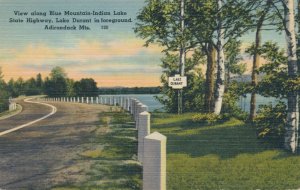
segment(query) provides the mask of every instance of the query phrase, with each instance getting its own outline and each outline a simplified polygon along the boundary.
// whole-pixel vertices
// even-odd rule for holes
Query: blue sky
[[[135,23],[135,18],[138,12],[143,6],[143,1],[139,0],[65,0],[29,0],[25,1],[19,0],[0,0],[0,42],[0,64],[3,68],[6,78],[15,77],[20,76],[20,69],[24,71],[22,75],[27,78],[40,72],[46,75],[55,66],[63,66],[71,78],[94,77],[97,81],[99,86],[112,86],[116,85],[129,86],[156,86],[160,84],[159,79],[161,71],[159,66],[161,57],[160,48],[156,47],[150,48],[143,48],[143,41],[137,38],[133,30]],[[44,24],[17,23],[8,23],[9,18],[20,18],[14,15],[14,11],[29,12],[35,11],[48,13],[51,10],[63,12],[68,10],[71,11],[122,11],[128,14],[123,18],[132,18],[133,22],[129,23],[107,24],[87,24],[92,29],[89,31],[50,31],[44,30]],[[109,30],[102,30],[100,25],[109,25]],[[76,18],[93,18],[96,16],[80,16]],[[103,18],[119,18],[116,16],[103,16]],[[62,16],[72,20],[73,16]],[[55,19],[55,16],[47,16],[47,18]],[[34,17],[43,19],[46,17],[40,16]],[[57,25],[66,25],[64,24],[54,24]],[[97,49],[99,53],[97,56]]]

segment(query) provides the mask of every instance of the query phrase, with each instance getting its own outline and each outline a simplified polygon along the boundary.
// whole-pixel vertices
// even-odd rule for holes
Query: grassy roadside
[[[136,138],[136,131],[134,128],[134,124],[131,117],[128,113],[117,111],[113,112],[100,113],[100,124],[91,136],[89,142],[96,145],[91,149],[85,150],[79,154],[79,161],[91,163],[89,168],[85,174],[85,180],[79,183],[65,184],[52,188],[52,190],[81,190],[85,189],[92,190],[136,190],[141,189],[141,167],[136,160],[137,143]]]
[[[193,114],[185,114],[181,116],[170,114],[163,114],[152,114],[152,132],[156,131],[160,132],[168,137],[167,146],[168,157],[167,160],[167,178],[168,190],[225,189],[268,189],[272,190],[281,189],[298,189],[300,186],[300,156],[291,155],[268,144],[263,143],[255,137],[255,132],[251,127],[246,125],[241,121],[234,119],[210,126],[202,124],[194,123],[191,120]]]
[[[233,118],[227,121],[212,125],[201,124],[192,122],[191,118],[195,114],[186,114],[179,116],[175,114],[155,113],[152,116],[152,132],[156,131],[160,132],[168,137],[167,146],[168,157],[167,160],[167,178],[168,190],[173,190],[222,189],[226,190],[239,189],[268,189],[272,190],[287,189],[296,189],[300,187],[300,156],[291,155],[269,144],[263,143],[256,138],[255,132],[252,128],[241,121]],[[76,183],[63,184],[52,189],[54,190],[97,190],[134,190],[141,189],[142,184],[141,167],[136,161],[136,133],[132,119],[128,113],[116,111],[112,111],[100,114],[100,123],[93,133],[89,141],[93,144],[98,145],[83,151],[78,155],[80,160],[91,163],[84,174],[86,180]]]
[[[8,111],[2,112],[0,114],[0,120],[6,119],[15,115],[16,115],[22,111],[22,106],[19,104],[17,104],[17,109],[12,111]]]

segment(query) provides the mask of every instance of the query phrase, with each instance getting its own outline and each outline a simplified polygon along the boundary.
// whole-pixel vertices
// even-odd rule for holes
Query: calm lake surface
[[[151,112],[155,110],[163,111],[163,105],[158,102],[155,97],[156,96],[160,96],[160,94],[125,94],[127,95],[122,95],[121,96],[132,97],[137,99],[141,101],[141,102],[149,107],[149,111]],[[259,105],[267,104],[271,103],[272,105],[276,105],[274,104],[278,103],[279,99],[267,97],[264,97],[260,95],[257,95],[256,99],[257,101],[257,106],[256,108],[257,110]],[[244,111],[249,112],[250,108],[250,102],[251,94],[247,94],[246,97],[241,97],[238,102],[239,107]],[[120,96],[120,95],[100,95],[103,96]]]
[[[270,104],[275,105],[281,100],[271,97],[265,97],[260,95],[256,95],[256,110],[258,110],[260,104],[261,105],[265,105]],[[250,104],[251,94],[247,94],[246,97],[240,97],[238,104],[240,108],[242,108],[243,111],[250,112]],[[285,98],[284,100],[282,100],[280,101],[286,102]]]
[[[160,104],[160,102],[155,99],[155,96],[159,96],[159,94],[128,94],[124,95],[99,95],[104,97],[107,96],[109,97],[114,96],[119,96],[130,97],[138,99],[140,101],[144,104],[148,106],[150,112],[157,110],[162,111],[164,110],[162,104]]]

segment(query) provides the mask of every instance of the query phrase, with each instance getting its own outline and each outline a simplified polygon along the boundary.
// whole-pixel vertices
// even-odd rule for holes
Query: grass
[[[193,122],[191,118],[194,114],[190,113],[179,116],[175,114],[159,113],[153,113],[152,117],[151,132],[158,131],[167,136],[167,190],[206,190],[214,189],[235,190],[262,189],[266,190],[297,189],[300,187],[300,156],[292,155],[273,145],[263,142],[256,138],[255,130],[252,127],[237,119],[232,118],[226,121],[211,125],[202,124]],[[93,162],[88,172],[84,175],[88,176],[85,182],[78,184],[74,183],[57,186],[52,190],[97,190],[137,190],[142,188],[142,169],[136,160],[136,152],[137,148],[136,135],[132,118],[128,113],[115,111],[100,114],[99,125],[90,140],[92,144],[100,145],[84,151],[79,155],[81,160]]]
[[[22,111],[22,106],[18,104],[17,105],[17,109],[12,111],[6,110],[8,111],[0,112],[0,119],[5,119],[14,115],[17,114]]]
[[[141,174],[142,172],[141,167],[136,160],[137,143],[136,138],[137,134],[135,128],[132,118],[129,114],[121,111],[113,111],[111,112],[101,113],[99,117],[99,127],[94,131],[94,135],[91,137],[90,142],[99,146],[93,146],[93,149],[83,151],[79,156],[83,162],[89,161],[93,163],[85,176],[87,176],[87,181],[79,183],[62,184],[51,189],[54,190],[137,190],[141,189]]]
[[[168,155],[167,160],[167,182],[168,190],[227,189],[268,189],[273,190],[280,189],[296,189],[300,188],[300,156],[290,154],[270,144],[264,143],[256,138],[254,129],[242,122],[233,118],[227,121],[212,125],[206,125],[192,122],[191,118],[194,114],[184,114],[181,116],[170,114],[163,114],[152,114],[152,121],[151,132],[158,131],[167,136],[167,151]]]

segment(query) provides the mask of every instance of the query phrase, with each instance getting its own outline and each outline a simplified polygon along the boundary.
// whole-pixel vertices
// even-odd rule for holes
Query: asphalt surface
[[[12,190],[35,189],[37,190],[50,189],[56,185],[66,182],[79,181],[82,176],[76,174],[81,167],[86,168],[90,164],[83,165],[72,169],[78,158],[78,154],[86,148],[94,145],[89,142],[89,137],[99,123],[99,114],[104,111],[110,109],[106,106],[70,103],[46,102],[57,107],[57,113],[44,120],[22,129],[0,137],[0,190]],[[42,117],[50,113],[52,109],[44,105],[26,103],[20,100],[23,110],[20,114],[4,120],[0,120],[0,132],[7,130],[32,121]]]
[[[40,118],[46,115],[51,112],[52,109],[50,107],[37,104],[29,103],[24,102],[23,100],[19,100],[18,103],[22,105],[23,109],[21,113],[11,118],[0,120],[0,132],[13,128],[18,126],[32,121]]]

